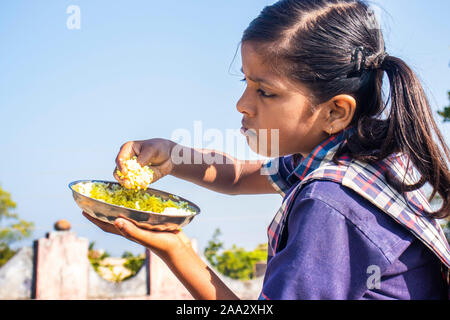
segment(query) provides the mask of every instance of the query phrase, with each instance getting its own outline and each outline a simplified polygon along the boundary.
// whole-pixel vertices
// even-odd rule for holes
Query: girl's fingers
[[[117,218],[114,222],[114,226],[118,229],[123,236],[131,240],[139,243],[145,246],[151,246],[151,240],[152,236],[151,231],[139,229],[134,223],[122,218]]]
[[[83,211],[82,214],[90,221],[101,229],[102,231],[123,236],[128,239],[151,249],[154,249],[163,252],[169,248],[171,241],[169,240],[174,235],[179,233],[173,231],[171,236],[170,232],[152,231],[148,229],[144,229],[139,225],[139,223],[132,220],[121,215],[115,220],[113,224],[102,221],[91,216],[87,213]]]
[[[119,232],[115,226],[108,223],[100,220],[93,217],[87,213],[83,211],[82,213],[85,217],[86,218],[101,229],[102,231],[115,234],[119,234]]]
[[[156,252],[162,253],[172,249],[178,243],[190,244],[190,240],[185,236],[183,232],[179,230],[173,231],[165,231],[164,228],[158,228],[158,226],[151,226],[147,224],[138,222],[121,215],[115,220],[114,224],[117,229],[122,235],[128,239],[136,242]]]
[[[132,188],[128,180],[124,179],[121,178],[117,173],[118,168],[116,167],[114,170],[113,175],[116,180],[123,186],[128,189]]]
[[[142,152],[138,155],[136,161],[143,167],[147,165],[153,161],[150,160],[154,159],[155,150],[152,148],[143,148]]]
[[[125,166],[124,165],[124,161],[125,161],[129,159],[138,154],[135,152],[136,147],[132,146],[136,143],[132,141],[131,141],[122,145],[122,146],[115,160],[117,168],[123,173],[126,174],[127,171]]]

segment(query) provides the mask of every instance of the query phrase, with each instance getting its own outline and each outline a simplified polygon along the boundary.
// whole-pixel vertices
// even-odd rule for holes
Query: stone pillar
[[[87,299],[88,295],[88,272],[89,268],[88,251],[88,239],[77,237],[73,231],[55,231],[47,234],[47,237],[35,241],[34,245],[35,253],[33,298],[38,299],[62,299],[66,300],[73,299]]]
[[[173,273],[167,265],[154,253],[150,250],[147,249],[146,255],[147,253],[148,283],[148,288],[150,296],[149,299],[164,300],[189,300],[193,299],[192,295],[189,292]],[[195,239],[191,239],[191,244],[195,252],[197,252],[197,243]]]

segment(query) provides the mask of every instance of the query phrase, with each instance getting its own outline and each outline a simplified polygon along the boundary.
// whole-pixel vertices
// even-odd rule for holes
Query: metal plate
[[[167,215],[133,209],[106,203],[86,196],[74,190],[72,187],[79,183],[94,183],[98,182],[102,183],[119,185],[120,183],[100,180],[79,180],[72,182],[68,185],[73,195],[74,200],[81,209],[93,217],[112,224],[116,218],[122,215],[141,223],[146,223],[152,226],[152,230],[163,231],[172,231],[180,229],[192,221],[193,218],[200,213],[200,209],[197,205],[186,199],[160,190],[148,188],[145,190],[148,194],[157,196],[164,200],[170,199],[175,202],[187,202],[190,210],[195,212],[191,215]]]

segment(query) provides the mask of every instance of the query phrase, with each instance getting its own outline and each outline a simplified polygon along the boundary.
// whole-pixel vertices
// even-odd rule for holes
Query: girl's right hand
[[[145,223],[141,223],[121,215],[111,224],[95,218],[83,211],[83,215],[90,221],[96,225],[105,232],[122,236],[141,245],[150,249],[163,259],[172,256],[176,256],[180,250],[186,250],[186,248],[192,248],[191,240],[180,230],[170,231],[155,231],[154,227]]]
[[[175,143],[169,140],[163,139],[148,139],[150,140],[136,141],[130,141],[123,144],[115,160],[116,164],[113,175],[120,184],[127,188],[131,187],[128,181],[120,178],[117,173],[117,169],[126,174],[126,168],[124,164],[125,161],[130,159],[135,155],[137,158],[137,162],[142,166],[148,165],[153,171],[153,182],[154,182],[171,173],[174,166],[171,159],[171,153]]]

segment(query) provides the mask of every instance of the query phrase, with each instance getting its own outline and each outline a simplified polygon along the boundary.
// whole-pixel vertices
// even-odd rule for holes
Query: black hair
[[[350,154],[354,159],[367,162],[380,161],[395,153],[404,153],[421,176],[417,183],[410,185],[395,179],[387,172],[386,177],[393,187],[402,193],[422,188],[427,182],[434,188],[430,199],[439,194],[444,201],[440,210],[429,214],[435,218],[448,217],[450,208],[450,172],[448,166],[450,152],[433,118],[429,102],[418,78],[409,66],[401,59],[387,54],[381,28],[372,9],[367,2],[360,0],[282,0],[272,5],[265,7],[257,18],[253,20],[243,34],[242,43],[249,41],[256,44],[275,70],[283,75],[307,88],[310,93],[310,102],[314,105],[321,104],[340,94],[348,94],[353,96],[358,104],[352,123],[356,128],[355,134],[350,137],[344,147],[336,153],[335,160],[344,153]],[[384,101],[382,86],[385,71],[389,79],[390,89],[388,100]]]

